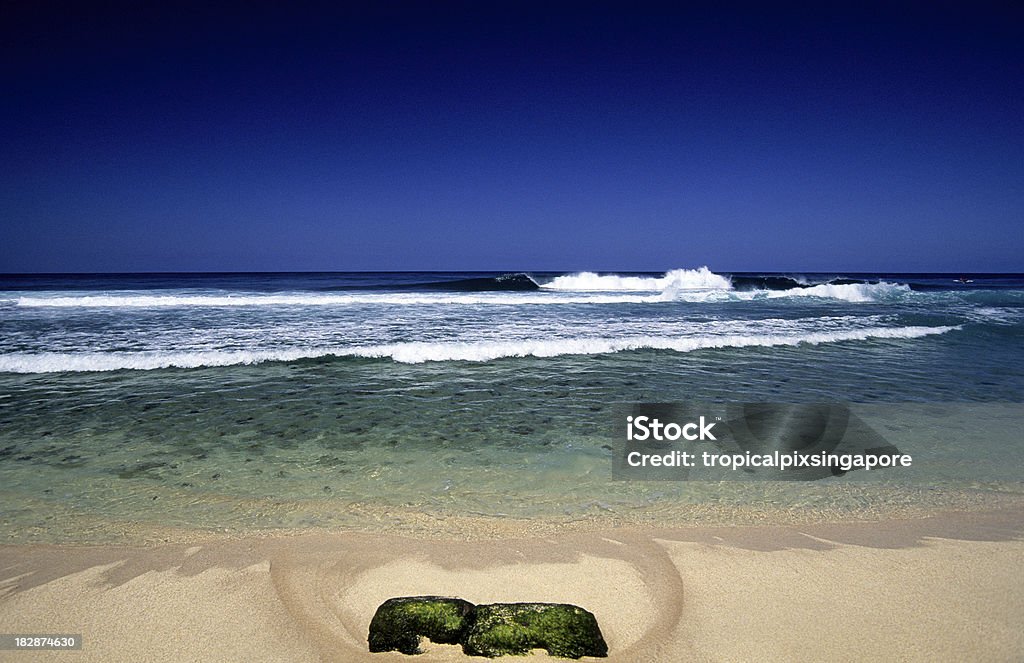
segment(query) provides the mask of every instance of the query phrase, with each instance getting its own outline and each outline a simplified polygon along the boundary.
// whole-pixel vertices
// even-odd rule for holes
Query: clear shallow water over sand
[[[1024,279],[1001,275],[957,284],[955,275],[724,275],[701,270],[679,270],[662,275],[624,275],[370,274],[11,277],[0,279],[0,489],[4,540],[106,538],[132,526],[245,529],[314,526],[397,530],[478,517],[569,523],[875,517],[893,512],[988,506],[1021,496],[1020,404],[1024,397]],[[613,482],[609,446],[615,403],[684,401],[915,403],[895,417],[864,416],[887,440],[916,455],[910,471],[859,473],[812,483]]]

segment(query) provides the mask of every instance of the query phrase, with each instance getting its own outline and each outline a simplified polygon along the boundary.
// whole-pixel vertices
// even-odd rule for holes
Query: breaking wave
[[[744,301],[793,297],[812,297],[855,302],[883,301],[913,295],[909,285],[884,282],[867,282],[845,279],[810,285],[785,276],[724,276],[702,267],[697,269],[678,269],[669,271],[659,277],[606,274],[587,272],[558,276],[542,284],[525,274],[507,274],[499,276],[396,286],[397,289],[416,292],[295,292],[273,293],[204,292],[188,291],[173,293],[145,291],[129,291],[74,295],[60,294],[35,294],[0,300],[1,305],[21,307],[98,308],[248,307],[293,306],[338,307],[368,305],[416,306],[445,305],[593,304],[730,301]]]
[[[813,297],[838,299],[850,302],[866,302],[883,300],[910,294],[911,290],[906,284],[878,283],[847,283],[837,284],[829,283],[778,291],[767,291],[767,298],[788,297]]]
[[[553,357],[567,355],[596,355],[639,350],[664,350],[682,352],[711,349],[813,345],[847,341],[862,341],[876,339],[912,339],[949,332],[961,328],[952,326],[909,326],[905,327],[875,327],[856,330],[784,334],[748,335],[708,335],[688,337],[651,336],[576,338],[572,339],[457,342],[413,342],[338,348],[306,348],[224,351],[198,351],[192,352],[158,351],[100,353],[13,353],[0,355],[0,372],[28,373],[75,372],[97,372],[121,370],[150,370],[166,368],[191,368],[257,364],[267,362],[284,362],[335,357],[353,357],[390,360],[412,364],[436,361],[459,361],[482,362],[511,357]]]
[[[712,272],[705,266],[698,269],[679,269],[668,271],[662,277],[623,276],[612,274],[603,275],[592,272],[584,272],[556,277],[548,283],[541,285],[541,289],[581,291],[664,291],[672,289],[677,290],[730,290],[733,286],[728,278]]]
[[[605,275],[589,272],[560,276],[540,287],[545,290],[585,292],[658,292],[657,301],[674,300],[697,301],[744,300],[770,299],[785,297],[813,297],[835,299],[851,302],[866,302],[887,299],[912,293],[908,285],[882,282],[872,283],[847,279],[813,285],[795,278],[783,276],[725,276],[712,272],[706,266],[698,269],[674,269],[659,277]]]

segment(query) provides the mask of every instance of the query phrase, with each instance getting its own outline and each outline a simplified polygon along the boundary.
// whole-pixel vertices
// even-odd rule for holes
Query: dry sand
[[[610,648],[609,661],[1022,661],[1024,652],[1024,513],[992,512],[870,523],[773,527],[637,528],[564,533],[548,537],[504,536],[487,541],[429,540],[360,533],[313,533],[213,540],[206,536],[187,544],[97,547],[22,545],[0,547],[0,633],[81,633],[85,647],[79,652],[0,652],[3,661],[443,661],[468,660],[458,647],[424,643],[425,655],[414,658],[395,653],[368,654],[366,630],[374,609],[388,597],[423,594],[455,595],[474,602],[551,601],[576,603],[596,614]]]

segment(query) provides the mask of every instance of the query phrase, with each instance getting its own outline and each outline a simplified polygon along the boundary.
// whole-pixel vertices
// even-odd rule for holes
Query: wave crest
[[[673,290],[730,290],[733,286],[728,278],[715,273],[705,266],[697,269],[678,269],[669,271],[660,277],[623,276],[612,274],[603,275],[592,272],[584,272],[556,277],[551,282],[541,285],[542,289],[586,291],[644,291],[653,292]]]
[[[876,301],[894,298],[912,293],[910,287],[904,284],[895,284],[884,282],[877,283],[833,284],[829,283],[780,291],[768,291],[768,298],[783,297],[814,297],[836,299],[855,303]]]
[[[950,326],[909,326],[905,327],[876,327],[854,330],[796,334],[736,335],[708,335],[691,337],[641,336],[614,338],[600,337],[551,340],[481,341],[471,342],[413,342],[342,348],[302,348],[241,351],[78,353],[15,353],[0,355],[0,372],[28,373],[75,372],[99,372],[121,370],[150,370],[166,368],[192,368],[255,364],[274,361],[293,361],[331,357],[355,357],[391,360],[411,364],[438,361],[485,362],[508,357],[551,357],[567,355],[595,355],[647,349],[686,352],[709,349],[814,345],[846,341],[861,341],[875,339],[911,339],[946,333],[961,328]]]
[[[910,294],[912,289],[906,284],[850,282],[822,283],[811,285],[790,277],[770,276],[755,277],[743,276],[730,278],[713,272],[707,266],[696,269],[678,269],[669,271],[660,277],[625,276],[584,272],[557,277],[540,288],[545,290],[570,291],[626,292],[659,292],[656,301],[682,300],[691,301],[750,300],[792,297],[812,297],[843,300],[854,303],[884,300]]]
[[[253,293],[229,292],[182,292],[171,294],[154,294],[150,292],[116,292],[75,295],[26,295],[11,299],[0,300],[0,304],[29,308],[41,307],[64,308],[207,308],[297,306],[336,307],[370,305],[406,306],[654,303],[670,301],[708,302],[735,300],[742,301],[791,297],[814,297],[856,302],[885,301],[911,295],[913,290],[906,284],[837,281],[804,286],[790,277],[726,277],[702,267],[697,269],[678,269],[669,271],[659,277],[606,274],[587,272],[559,276],[540,286],[526,274],[512,274],[491,278],[420,284],[402,288],[421,290],[444,285],[445,289],[437,292]]]

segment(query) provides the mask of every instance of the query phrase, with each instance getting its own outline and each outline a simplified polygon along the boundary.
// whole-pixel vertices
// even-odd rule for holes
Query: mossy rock
[[[456,644],[463,637],[474,609],[474,605],[462,599],[432,596],[390,598],[379,606],[369,625],[369,652],[398,651],[408,655],[421,653],[419,647],[421,637],[429,638],[433,643]]]
[[[492,657],[512,654],[523,655],[537,648],[544,649],[552,656],[575,658],[586,656],[605,657],[608,649],[593,614],[574,605],[541,603],[503,603],[477,606],[471,624],[462,641],[464,652],[469,655]]]

